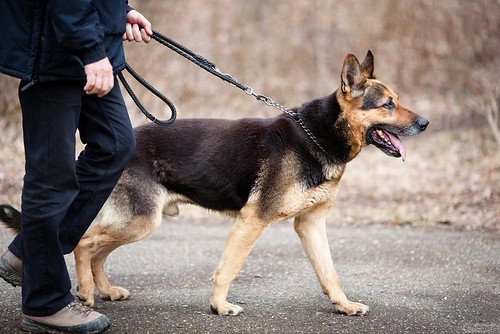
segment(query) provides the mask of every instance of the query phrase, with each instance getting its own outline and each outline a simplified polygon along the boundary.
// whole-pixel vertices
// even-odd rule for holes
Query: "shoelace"
[[[73,312],[76,314],[81,315],[85,318],[92,312],[93,312],[93,310],[80,303],[76,301],[72,301],[67,307],[68,308]]]

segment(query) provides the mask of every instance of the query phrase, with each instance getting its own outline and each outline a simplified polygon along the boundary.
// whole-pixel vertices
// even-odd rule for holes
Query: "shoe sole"
[[[23,285],[22,284],[22,279],[18,272],[2,257],[1,259],[0,257],[0,277],[2,277],[5,281],[9,283],[13,286],[15,287]]]
[[[51,334],[70,333],[95,334],[104,333],[110,327],[110,323],[108,321],[105,327],[99,329],[91,330],[84,330],[83,326],[63,327],[56,327],[42,324],[34,321],[28,318],[23,317],[21,324],[21,328],[23,331],[35,333],[47,333]]]

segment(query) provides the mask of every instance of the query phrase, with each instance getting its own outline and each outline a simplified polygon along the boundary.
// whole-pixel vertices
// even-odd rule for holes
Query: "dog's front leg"
[[[237,315],[243,311],[242,307],[227,302],[227,297],[230,285],[237,275],[244,263],[253,247],[268,225],[261,222],[253,213],[253,210],[247,210],[243,208],[230,234],[224,249],[221,260],[214,273],[214,284],[211,299],[211,308],[213,312],[222,315]],[[249,215],[248,211],[252,211]]]
[[[334,267],[328,243],[326,231],[326,213],[329,207],[325,205],[324,206],[300,215],[295,218],[295,229],[300,238],[304,249],[309,258],[321,285],[323,291],[328,297],[337,311],[349,315],[362,315],[368,312],[369,307],[363,304],[349,301],[346,297],[340,286],[340,282]]]

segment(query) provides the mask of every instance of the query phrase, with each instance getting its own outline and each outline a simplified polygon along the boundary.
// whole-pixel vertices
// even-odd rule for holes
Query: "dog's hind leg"
[[[78,285],[77,288],[77,296],[83,301],[86,306],[92,307],[94,304],[94,283],[91,265],[92,257],[95,251],[95,242],[94,244],[95,235],[99,235],[101,230],[101,226],[93,226],[84,235],[78,244],[74,251],[75,265]]]
[[[340,287],[340,282],[334,267],[328,243],[326,231],[326,213],[329,207],[325,205],[297,216],[294,223],[295,229],[300,238],[304,249],[309,258],[317,276],[323,291],[328,297],[337,311],[349,315],[362,315],[368,312],[369,308],[363,304],[349,301]]]
[[[91,265],[94,281],[102,298],[114,301],[115,300],[125,300],[130,297],[130,293],[127,289],[117,286],[112,286],[109,281],[105,273],[104,268],[104,264],[109,254],[121,245],[115,244],[105,246],[101,247],[93,256]]]
[[[239,216],[230,234],[225,246],[221,260],[214,274],[214,283],[210,305],[213,312],[222,315],[237,315],[243,311],[242,307],[227,302],[227,297],[230,285],[237,275],[259,237],[260,237],[268,225],[263,223],[256,215],[253,208],[248,207],[244,207],[240,212]]]
[[[104,263],[111,251],[123,244],[128,243],[116,235],[115,228],[111,225],[97,225],[89,230],[87,232],[80,241],[74,252],[78,286],[78,298],[83,301],[86,306],[92,307],[94,304],[94,287],[96,284],[102,297],[113,300],[123,300],[128,298],[130,294],[127,290],[120,287],[113,287],[109,282],[104,271]]]
[[[130,295],[129,291],[121,287],[111,285],[104,271],[104,264],[109,254],[118,247],[123,245],[141,240],[154,231],[160,224],[162,219],[161,208],[159,207],[149,215],[145,216],[133,216],[129,222],[115,222],[111,224],[101,223],[91,228],[83,237],[75,250],[76,268],[79,288],[78,291],[78,297],[88,306],[93,306],[94,302],[94,281],[102,298],[113,300],[123,300],[128,299]]]

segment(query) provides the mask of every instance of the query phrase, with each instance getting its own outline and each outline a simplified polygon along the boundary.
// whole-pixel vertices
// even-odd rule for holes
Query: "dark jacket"
[[[126,15],[130,8],[125,0],[0,0],[1,5],[0,16],[0,72],[29,81],[72,80],[80,80],[85,79],[84,65],[98,61],[107,56],[113,66],[115,73],[123,69],[125,60],[121,37],[125,31]]]

